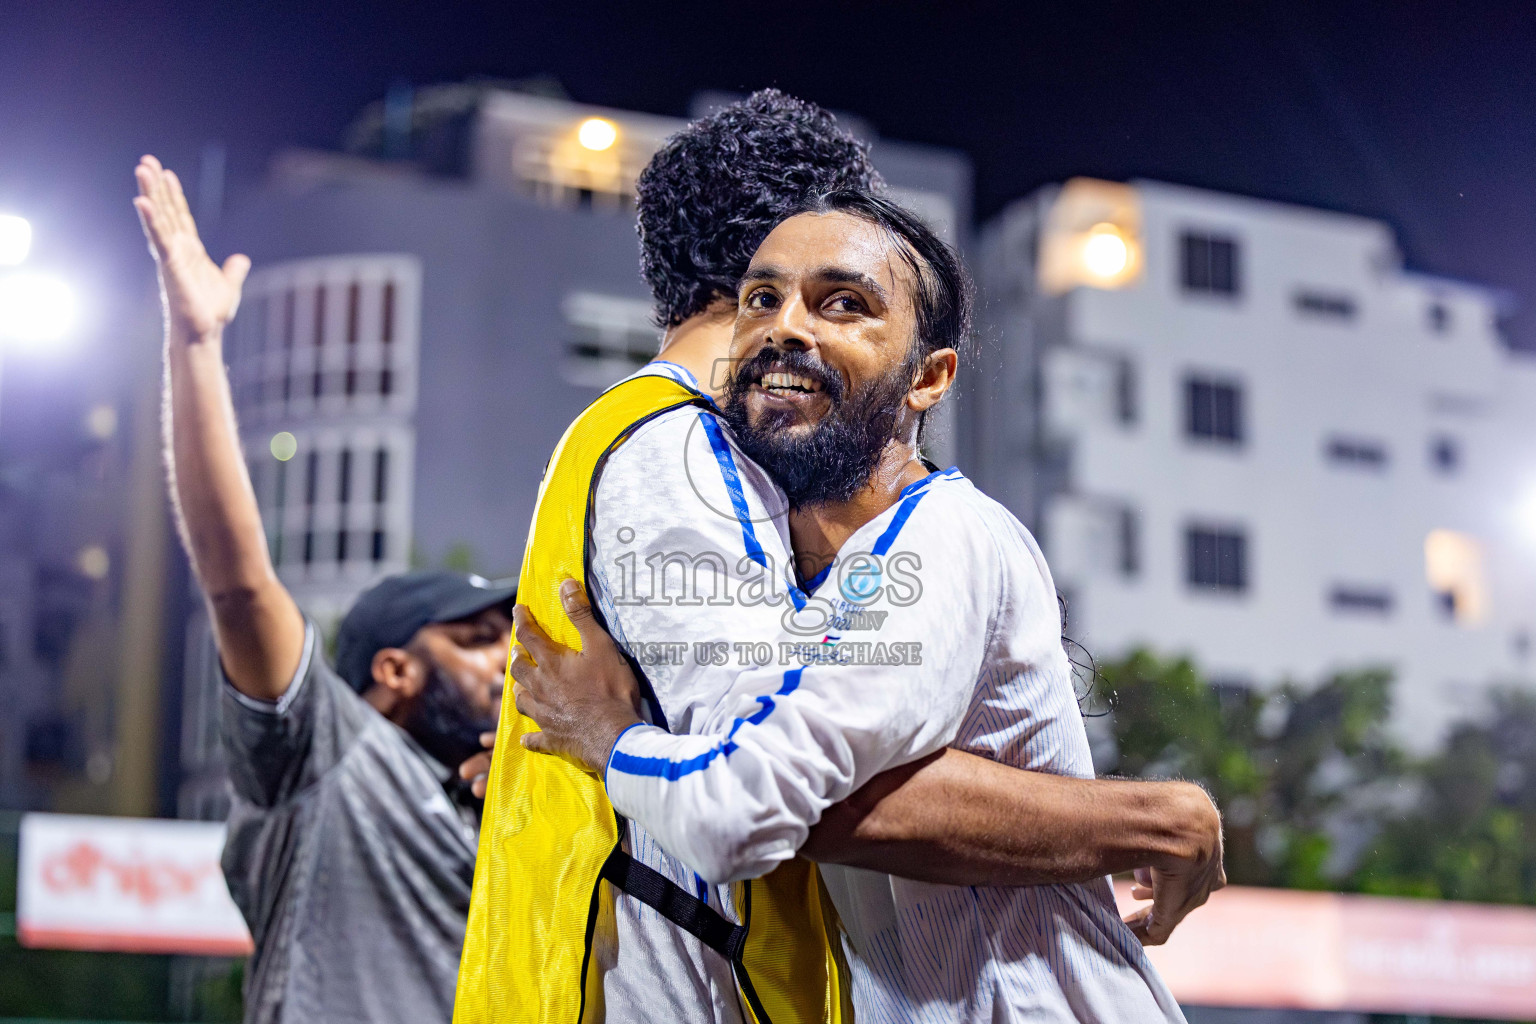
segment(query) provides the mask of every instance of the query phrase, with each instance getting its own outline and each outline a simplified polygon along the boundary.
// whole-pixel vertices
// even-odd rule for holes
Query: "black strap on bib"
[[[691,934],[734,964],[740,963],[747,936],[747,928],[734,924],[707,904],[653,869],[637,861],[616,845],[601,870],[601,877],[619,889],[655,910],[672,923]]]

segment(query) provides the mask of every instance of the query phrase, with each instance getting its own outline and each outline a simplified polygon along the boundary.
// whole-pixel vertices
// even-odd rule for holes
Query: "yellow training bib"
[[[731,961],[741,995],[755,1024],[846,1024],[853,1019],[834,912],[814,865],[797,857],[762,878],[736,884],[733,896],[744,920],[737,926],[624,851],[624,824],[609,802],[602,781],[560,758],[526,752],[518,737],[538,727],[514,708],[509,677],[489,781],[454,1013],[454,1024],[590,1024],[604,1020],[602,977],[590,964],[594,936],[613,934],[616,888],[648,904]],[[634,377],[607,390],[572,423],[557,446],[541,482],[517,595],[555,641],[579,649],[580,638],[563,611],[557,588],[568,577],[587,583],[591,503],[602,461],[642,423],[682,405],[708,406],[705,397],[666,376]]]

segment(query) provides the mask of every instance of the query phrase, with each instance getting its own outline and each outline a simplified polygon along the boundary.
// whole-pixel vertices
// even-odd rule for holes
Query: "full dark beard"
[[[804,352],[765,348],[745,364],[740,365],[727,383],[722,412],[743,451],[769,473],[785,493],[793,509],[846,501],[868,482],[889,442],[893,439],[901,404],[911,386],[912,368],[904,364],[888,374],[869,381],[847,395],[840,377]],[[792,409],[770,411],[756,424],[749,422],[746,396],[752,385],[776,362],[789,371],[816,379],[827,395],[831,406],[823,419],[810,430],[796,435],[788,431],[798,423],[798,413]]]
[[[448,768],[456,770],[465,759],[483,750],[479,737],[482,733],[496,731],[497,721],[476,711],[458,686],[435,665],[430,668],[429,675],[418,702],[407,724],[407,731],[430,754]]]

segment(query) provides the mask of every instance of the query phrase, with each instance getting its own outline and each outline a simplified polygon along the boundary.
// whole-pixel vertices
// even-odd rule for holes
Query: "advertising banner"
[[[1149,955],[1180,1002],[1194,1005],[1272,1007],[1517,1020],[1536,1019],[1536,909],[1237,887],[1214,893],[1207,905],[1188,916],[1166,945],[1149,949]],[[1122,910],[1131,908],[1128,882],[1116,886]]]
[[[251,940],[242,918],[228,894],[220,866],[225,827],[219,823],[29,813],[21,822],[17,901],[17,939],[24,947],[243,956],[251,951]]]

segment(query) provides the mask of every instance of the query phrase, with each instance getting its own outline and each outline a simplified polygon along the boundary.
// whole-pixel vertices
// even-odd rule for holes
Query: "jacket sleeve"
[[[273,808],[301,794],[341,760],[376,714],[325,663],[319,651],[318,630],[308,619],[302,656],[292,684],[278,701],[264,701],[241,693],[226,678],[222,679],[221,735],[232,784],[239,797],[260,808]]]

